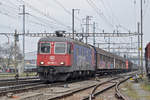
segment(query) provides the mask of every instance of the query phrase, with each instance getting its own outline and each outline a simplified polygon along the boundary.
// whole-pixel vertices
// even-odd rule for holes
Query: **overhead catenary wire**
[[[9,8],[17,10],[17,5],[11,2],[13,1],[10,0],[3,0],[1,1],[3,5],[4,4],[8,9]],[[5,2],[6,3],[4,3],[4,2]]]
[[[4,18],[2,17],[5,16],[7,16],[5,18],[9,19],[13,19],[14,21],[13,22],[15,21],[16,23],[17,18],[16,20],[17,16],[16,12],[15,14],[16,10],[14,7],[12,7],[8,6],[4,3],[1,3],[0,8],[1,6],[0,13],[2,15],[4,15],[0,17]],[[16,28],[15,24],[16,25],[15,23],[10,23],[12,24],[6,25],[1,25],[1,27],[12,30],[12,29],[15,30]],[[7,9],[6,10],[6,8],[7,8]],[[12,11],[12,12],[11,13],[11,11]],[[15,27],[14,28],[14,26],[15,26]]]
[[[8,13],[0,11],[0,14],[4,15],[12,19],[16,20],[16,17],[11,15]]]
[[[2,11],[3,8],[3,12],[5,9],[5,12],[10,13],[14,15],[16,15],[18,10],[17,8],[9,5],[3,2],[1,2],[0,6]]]
[[[58,0],[52,0],[55,2],[62,8],[64,9],[64,11],[70,15],[72,15],[72,13],[68,10],[67,9],[67,8],[62,5]],[[81,22],[81,19],[75,16],[76,19],[80,22]]]
[[[105,1],[109,7],[107,8],[110,8],[110,13],[112,13],[112,17],[114,17],[115,21],[116,22],[117,22],[118,26],[121,26],[119,27],[125,30],[128,31],[130,30],[128,29],[123,25],[120,23],[119,19],[115,14],[111,5],[109,4],[111,3],[106,0]],[[101,1],[104,2],[104,0]],[[116,24],[116,26],[117,26],[117,25]]]
[[[91,7],[91,9],[92,7],[96,14],[97,14],[103,19],[104,19],[105,22],[112,28],[114,28],[114,25],[108,21],[108,20],[98,7],[93,3],[94,2],[90,0],[86,0],[87,2]]]
[[[145,16],[149,7],[150,3],[150,1],[148,0],[146,1],[145,2],[146,6],[143,12],[143,18]]]
[[[136,9],[137,11],[136,4],[137,4],[136,0],[133,0],[134,8],[134,10],[133,15],[134,13],[133,17],[134,16],[135,28],[136,30],[137,24],[137,13]]]
[[[65,8],[65,7],[59,2],[59,0],[56,0],[56,1],[54,0],[56,2],[60,5],[62,6],[62,9],[64,7],[64,9],[66,9],[66,11],[65,11],[67,13],[66,11],[68,11],[69,12],[70,11]],[[15,5],[15,3],[10,0],[5,0],[4,2],[8,1],[11,2],[10,4]],[[99,10],[100,8],[98,8],[98,6],[95,6],[97,10],[98,9]],[[23,1],[23,0],[17,0],[17,1]],[[122,27],[122,25],[119,24],[119,26],[121,26]],[[91,0],[88,0],[88,1],[91,1]],[[102,2],[105,2],[102,0]],[[105,8],[106,8],[106,5],[105,5]],[[8,9],[10,9],[9,6]],[[41,17],[41,20],[43,17]],[[126,30],[129,30],[126,28]],[[149,2],[149,0],[147,0]],[[96,5],[95,2],[94,3]],[[69,15],[70,13],[68,13]],[[56,22],[57,24],[59,24]],[[68,28],[68,26],[66,26]],[[43,15],[43,14],[40,14]],[[125,28],[122,28],[125,29]],[[14,12],[13,13],[14,14]],[[103,14],[102,15],[103,16]],[[93,2],[93,1],[92,1]],[[59,2],[59,3],[58,2]],[[12,4],[13,3],[13,4]],[[93,4],[93,3],[92,3]],[[39,10],[39,9],[38,9]],[[98,12],[98,11],[97,11]],[[47,18],[47,17],[46,17]],[[42,22],[42,21],[41,21]],[[54,23],[53,23],[54,24]],[[63,26],[62,27],[63,27]],[[124,26],[123,26],[124,27]]]
[[[49,27],[47,25],[34,21],[30,20],[30,23],[40,26]]]
[[[52,0],[57,4],[62,8],[63,8],[64,11],[69,14],[73,14],[63,6],[59,1],[55,0]]]
[[[22,0],[17,0],[18,2],[23,3],[31,9],[35,11],[45,17],[55,22],[59,25],[60,25],[65,28],[71,30],[71,27],[66,25],[66,24],[63,23],[59,21],[47,14],[34,7],[28,3]]]
[[[28,22],[35,25],[43,27],[45,27],[45,29],[55,29],[56,27],[55,28],[53,24],[53,27],[50,23],[46,22],[42,21],[44,20],[40,20],[42,19],[38,17],[31,14],[28,14],[30,17],[35,18],[31,20],[32,19],[28,19]],[[33,20],[35,19],[36,21]]]
[[[105,12],[106,12],[109,19],[113,19],[112,20],[113,25],[114,23],[113,17],[109,14],[113,13],[112,11],[110,12],[105,4],[106,3],[102,0],[97,0],[98,3],[96,4],[99,4],[99,7],[102,7],[102,5],[105,10]],[[107,0],[105,0],[105,1],[106,1]],[[101,3],[100,4],[100,2],[101,2]],[[113,15],[114,14],[112,14],[112,15]]]
[[[55,4],[56,3],[60,8],[61,6],[62,10],[64,10],[67,14],[72,16],[72,12],[67,9],[62,3],[57,0],[53,0]],[[79,22],[77,23],[81,24],[81,19],[79,17],[75,16],[73,17]],[[42,2],[45,6],[47,4],[43,2]],[[37,0],[40,2],[42,0]],[[48,0],[43,0],[46,2]],[[46,3],[51,4],[49,2]],[[82,29],[81,28],[81,30],[82,30]]]
[[[91,0],[88,0],[94,5],[92,6],[96,7],[97,11],[97,15],[100,10],[101,12],[101,14],[99,14],[100,17],[104,19],[107,24],[111,27],[114,28],[114,26],[108,19],[104,14],[101,9],[99,9],[95,3]]]
[[[57,26],[55,26],[55,24],[49,23],[49,21],[45,19],[43,19],[31,14],[29,14],[32,17],[38,21],[44,24],[41,24],[42,25],[46,26],[46,27],[49,27],[53,29],[56,28]],[[40,24],[39,25],[40,25]]]
[[[14,20],[16,20],[16,16],[15,15],[11,15],[10,13],[0,11],[0,14],[4,15]],[[31,23],[42,26],[47,26],[48,28],[48,25],[45,25],[31,20],[29,20],[29,23]],[[8,26],[4,26],[2,27],[9,28],[9,26]],[[50,28],[55,28],[53,27],[49,26],[49,28],[52,27]],[[14,27],[14,29],[15,29],[15,28]]]
[[[104,0],[96,0],[97,2],[99,2],[99,3],[96,3],[100,5],[100,7],[104,6],[104,9],[107,9],[105,10],[107,12],[107,15],[109,18],[106,19],[112,19],[112,21],[108,23],[111,23],[116,29],[116,31],[119,25],[119,28],[122,28],[123,30],[125,30],[125,31],[129,31],[129,29],[128,29],[123,25],[120,22],[117,16],[115,15],[115,13],[114,13],[113,9],[110,4],[107,0],[104,1]],[[108,7],[106,6],[106,3],[107,3]],[[105,3],[105,2],[107,2]],[[101,2],[101,3],[100,3]],[[101,4],[101,5],[100,4]],[[112,23],[111,22],[112,22]]]
[[[18,20],[16,18],[18,16],[18,11],[17,11],[18,9],[15,9],[15,7],[9,7],[9,6],[7,6],[3,3],[0,4],[3,5],[3,8],[2,9],[4,9],[3,12],[0,11],[1,14],[4,15],[10,18],[15,20]],[[29,23],[35,24],[35,25],[44,26],[48,28],[57,28],[52,26],[54,26],[54,22],[53,25],[50,25],[50,23],[53,23],[47,20],[46,22],[44,22],[44,24],[42,24],[38,22],[36,22],[32,20],[28,21]],[[5,9],[7,7],[8,8],[7,10]],[[9,8],[11,11],[8,10]],[[37,20],[39,21],[40,19]],[[12,11],[13,9],[14,11]],[[43,23],[43,21],[41,21]],[[10,9],[11,8],[11,9]],[[4,11],[5,10],[5,11]],[[32,16],[33,17],[33,16]],[[46,22],[47,22],[47,23]],[[48,22],[49,22],[49,23]],[[48,25],[49,24],[49,25]]]
[[[14,30],[15,28],[14,27],[2,24],[0,24],[0,27],[3,28]]]

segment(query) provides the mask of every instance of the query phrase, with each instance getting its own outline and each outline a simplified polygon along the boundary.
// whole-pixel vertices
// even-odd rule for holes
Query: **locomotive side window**
[[[71,44],[68,44],[67,46],[67,50],[68,54],[71,54]]]
[[[40,53],[40,43],[38,43],[38,53]]]
[[[67,49],[66,43],[59,42],[61,43],[58,42],[56,43],[55,44],[55,54],[65,54],[66,53],[66,49]]]
[[[40,53],[50,53],[50,43],[41,43]]]

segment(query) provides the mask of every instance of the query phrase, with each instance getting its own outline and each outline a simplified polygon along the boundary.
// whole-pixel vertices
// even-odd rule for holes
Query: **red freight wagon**
[[[149,42],[146,47],[145,50],[145,60],[146,64],[145,62],[146,66],[145,64],[146,68],[146,71],[148,76],[150,77],[150,42]]]
[[[126,61],[126,69],[128,69],[129,64],[127,59]]]

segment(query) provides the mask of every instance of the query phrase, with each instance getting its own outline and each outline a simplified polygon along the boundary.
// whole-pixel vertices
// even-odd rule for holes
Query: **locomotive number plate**
[[[55,60],[55,56],[50,56],[50,60]]]

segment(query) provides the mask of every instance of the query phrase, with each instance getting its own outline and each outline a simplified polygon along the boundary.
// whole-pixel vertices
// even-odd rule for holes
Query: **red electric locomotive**
[[[58,37],[53,38],[53,37],[51,38],[44,38],[40,39],[40,40],[38,44],[38,48],[37,61],[38,71],[40,78],[40,79],[45,80],[55,81],[56,80],[66,80],[64,79],[68,77],[67,76],[63,74],[60,75],[56,74],[62,71],[65,73],[65,70],[66,72],[68,68],[72,65],[71,58],[72,56],[71,52],[72,50],[72,46],[71,42],[69,42],[64,40],[60,40],[62,39]]]
[[[62,81],[66,80],[70,78],[74,78],[86,76],[94,74],[95,68],[94,63],[94,49],[90,46],[81,42],[65,37],[49,37],[45,38],[41,38],[38,43],[38,47],[37,62],[38,72],[40,79],[44,80],[53,81],[61,80]]]

